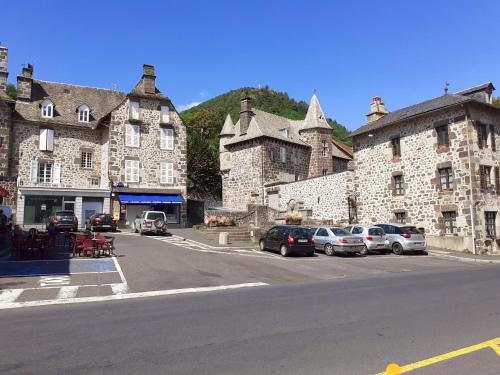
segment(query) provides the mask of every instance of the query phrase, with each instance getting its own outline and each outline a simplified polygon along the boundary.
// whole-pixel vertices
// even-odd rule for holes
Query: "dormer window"
[[[43,101],[41,107],[41,116],[45,118],[52,118],[53,116],[53,103],[49,100],[47,99]]]
[[[169,107],[167,106],[161,106],[161,123],[168,124],[170,121],[170,116]]]
[[[90,110],[88,106],[86,105],[81,105],[78,109],[78,121],[81,122],[89,122],[89,114]]]
[[[139,102],[130,101],[130,118],[135,120],[139,120],[140,118],[140,107]]]

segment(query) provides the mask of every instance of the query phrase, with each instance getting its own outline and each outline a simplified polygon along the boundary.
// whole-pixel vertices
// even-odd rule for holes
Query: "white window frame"
[[[54,145],[54,130],[52,129],[44,128],[40,128],[39,131],[39,150],[42,151],[53,151]]]
[[[37,181],[39,183],[52,183],[53,179],[54,165],[52,162],[40,162],[39,164],[38,162]]]
[[[140,118],[140,103],[136,101],[130,101],[130,118],[135,120],[139,120]]]
[[[287,155],[286,148],[282,146],[280,148],[280,159],[282,163],[286,163],[287,159]]]
[[[81,154],[81,167],[87,169],[91,169],[92,167],[93,160],[92,159],[92,152],[84,151]]]
[[[135,124],[126,124],[125,127],[125,145],[129,147],[140,147],[140,126]]]
[[[161,128],[160,131],[160,148],[164,150],[173,150],[174,148],[174,130],[171,128]]]
[[[160,165],[160,183],[165,184],[173,184],[174,182],[173,169],[173,163],[169,162],[161,162]]]
[[[140,171],[139,160],[125,160],[125,181],[128,182],[135,182],[135,183],[139,182]]]
[[[87,123],[89,122],[89,118],[90,108],[86,105],[81,105],[78,109],[78,122],[83,122]]]
[[[170,123],[170,108],[167,106],[162,106],[160,107],[161,113],[161,123]]]
[[[48,99],[46,99],[42,102],[41,107],[41,117],[46,118],[53,118],[54,107],[53,103]]]

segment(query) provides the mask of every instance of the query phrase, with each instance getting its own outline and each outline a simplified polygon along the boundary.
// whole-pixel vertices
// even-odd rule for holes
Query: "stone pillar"
[[[155,77],[156,79],[155,73],[154,66],[145,64],[143,66],[143,74],[142,78],[143,82],[143,89],[146,94],[155,94],[156,85],[155,82]]]
[[[77,196],[75,199],[75,215],[78,219],[79,225],[79,227],[83,227],[85,223],[83,222],[82,209],[82,196]]]
[[[8,75],[8,50],[6,47],[0,46],[0,90],[5,92],[6,88]]]
[[[110,213],[110,203],[111,201],[109,197],[105,197],[103,200],[103,213],[108,214]]]
[[[253,114],[252,110],[251,99],[249,96],[246,96],[241,99],[240,104],[240,133],[241,135],[246,134]]]
[[[18,191],[18,196],[16,210],[16,224],[18,224],[22,226],[24,226],[24,220],[25,196],[19,192]]]
[[[17,96],[18,100],[25,101],[31,101],[33,74],[33,66],[29,63],[28,66],[23,69],[22,76],[17,76],[17,85],[18,85],[17,89],[18,91]]]

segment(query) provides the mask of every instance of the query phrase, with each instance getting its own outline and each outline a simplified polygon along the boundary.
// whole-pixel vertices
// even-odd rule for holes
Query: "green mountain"
[[[272,90],[267,87],[261,88],[254,88],[246,87],[231,91],[211,99],[181,113],[181,116],[186,126],[201,127],[206,135],[211,136],[217,136],[223,125],[226,116],[229,112],[235,124],[239,119],[240,101],[241,97],[246,94],[253,98],[252,106],[261,110],[291,119],[298,120],[304,119],[308,108],[308,103],[301,101],[297,101],[289,97],[287,93],[279,92]],[[327,120],[333,130],[333,137],[338,140],[351,146],[351,141],[348,137],[349,133],[346,128],[332,119],[328,118]]]

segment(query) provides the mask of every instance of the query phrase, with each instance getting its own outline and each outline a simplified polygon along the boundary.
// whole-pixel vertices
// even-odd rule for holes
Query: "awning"
[[[0,197],[8,197],[10,195],[8,191],[4,188],[0,186]]]
[[[118,194],[119,201],[123,204],[182,204],[183,200],[181,195],[148,195],[126,194]]]

